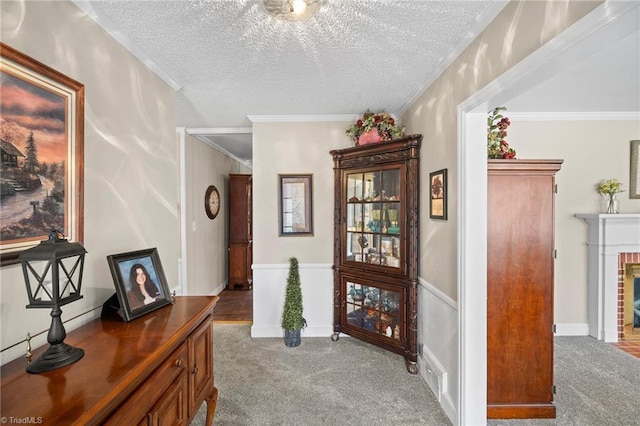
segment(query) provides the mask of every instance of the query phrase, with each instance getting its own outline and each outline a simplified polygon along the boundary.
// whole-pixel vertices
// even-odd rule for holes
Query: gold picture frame
[[[2,164],[0,168],[0,186],[2,201],[0,208],[0,266],[18,263],[20,253],[46,239],[53,228],[61,232],[68,241],[83,243],[84,85],[5,44],[0,42],[0,89],[2,93],[2,120],[0,128]]]

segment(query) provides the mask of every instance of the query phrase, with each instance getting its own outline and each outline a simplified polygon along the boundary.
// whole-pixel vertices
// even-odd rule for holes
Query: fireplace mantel
[[[577,218],[583,219],[588,225],[587,243],[588,249],[588,315],[589,334],[597,339],[609,342],[618,342],[618,254],[623,253],[633,253],[640,252],[640,213],[636,214],[575,214]]]

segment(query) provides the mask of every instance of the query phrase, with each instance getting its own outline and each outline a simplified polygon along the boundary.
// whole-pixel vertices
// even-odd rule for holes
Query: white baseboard
[[[213,295],[218,295],[225,289],[227,285],[227,281],[225,279],[225,281],[215,288],[214,289],[210,294]]]
[[[589,336],[589,325],[586,323],[556,323],[556,329],[555,336]]]
[[[447,394],[444,394],[441,402],[441,406],[443,410],[449,419],[455,424],[453,419],[456,419],[457,414],[457,410],[452,400],[451,401],[451,397],[450,393],[445,393]]]

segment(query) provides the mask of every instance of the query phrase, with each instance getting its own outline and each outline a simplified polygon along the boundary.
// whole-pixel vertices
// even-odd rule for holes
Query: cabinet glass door
[[[351,261],[396,268],[400,268],[402,256],[400,242],[401,236],[402,216],[401,201],[402,196],[401,173],[401,166],[387,169],[346,173],[346,234],[345,249],[346,261]]]
[[[402,326],[402,308],[404,301],[400,291],[386,289],[371,285],[367,285],[353,281],[345,280],[346,310],[346,323],[350,325],[399,342],[403,333]]]

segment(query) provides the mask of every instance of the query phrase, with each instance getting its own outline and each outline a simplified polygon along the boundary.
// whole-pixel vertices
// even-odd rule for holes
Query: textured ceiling
[[[325,0],[318,14],[305,22],[287,22],[268,15],[261,2],[253,0],[146,1],[76,0],[77,4],[146,62],[152,62],[178,89],[177,126],[207,128],[250,127],[249,115],[328,115],[359,114],[368,109],[383,109],[396,114],[425,88],[437,75],[451,56],[457,55],[504,6],[504,1],[344,0]]]
[[[318,14],[305,22],[287,22],[268,15],[261,2],[256,0],[176,0],[170,1],[72,0],[177,90],[176,124],[249,165],[251,157],[251,122],[247,117],[359,115],[368,109],[399,114],[414,101],[464,47],[475,38],[507,3],[501,0],[325,0]],[[575,60],[529,92],[509,101],[509,111],[640,111],[640,101],[638,7],[630,18],[629,30],[613,42],[600,36],[603,44],[576,55]]]
[[[422,88],[426,81],[434,78],[440,64],[458,46],[488,22],[477,23],[484,12],[492,12],[491,20],[496,12],[495,1],[438,1],[326,0],[317,15],[303,23],[283,21],[268,15],[261,2],[253,0],[221,1],[115,1],[97,0],[89,3],[96,14],[123,35],[179,85],[178,98],[177,125],[187,127],[250,127],[249,115],[317,115],[358,114],[369,108],[397,112]]]

